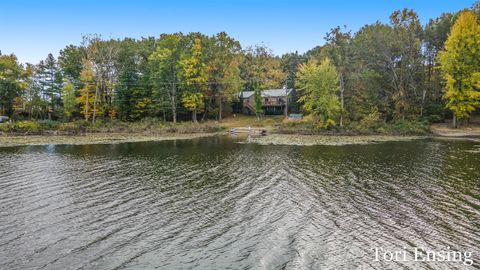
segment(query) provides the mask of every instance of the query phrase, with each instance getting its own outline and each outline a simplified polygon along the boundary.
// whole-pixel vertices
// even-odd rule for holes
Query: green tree
[[[438,60],[438,53],[444,48],[444,44],[447,39],[450,32],[451,28],[454,23],[458,13],[443,13],[438,18],[430,19],[424,30],[424,38],[425,48],[424,55],[426,62],[425,86],[430,94],[426,97],[428,102],[427,113],[439,115],[443,114],[444,106],[442,98],[443,86]]]
[[[305,63],[307,59],[304,55],[300,54],[297,52],[293,53],[287,53],[282,55],[280,60],[282,69],[287,75],[286,80],[287,78],[287,88],[295,88],[295,84],[296,74],[298,70],[299,65]]]
[[[177,102],[179,95],[177,87],[180,81],[179,72],[179,63],[183,47],[184,35],[180,32],[175,34],[165,34],[161,35],[160,40],[155,51],[148,57],[151,68],[151,82],[154,86],[154,95],[158,97],[162,97],[166,96],[170,103],[170,107],[172,115],[173,121],[175,124],[177,121]]]
[[[16,56],[12,54],[13,55],[0,55],[0,114],[5,115],[12,116],[14,111],[14,100],[20,96],[20,92],[22,88],[22,82],[23,70],[22,66],[18,62]]]
[[[210,39],[209,54],[209,59],[207,65],[207,73],[209,85],[209,90],[207,95],[210,96],[210,100],[215,100],[218,105],[218,120],[222,120],[224,108],[230,108],[229,104],[238,96],[234,94],[238,94],[242,89],[243,85],[240,75],[240,64],[242,60],[241,49],[240,43],[234,39],[228,36],[224,31],[214,36]]]
[[[116,81],[116,77],[118,74],[115,69],[115,59],[117,59],[118,49],[118,40],[104,40],[98,35],[85,35],[83,39],[82,43],[85,48],[85,59],[90,62],[95,89],[94,95],[93,108],[92,122],[96,121],[97,117],[102,117],[103,120],[106,116],[112,118],[115,114],[113,105],[114,87]]]
[[[393,58],[389,59],[387,66],[392,83],[394,107],[395,116],[404,120],[407,115],[414,115],[418,113],[422,116],[425,103],[426,92],[427,88],[423,86],[424,62],[424,58],[422,54],[422,43],[421,38],[423,31],[418,16],[413,10],[405,9],[396,11],[391,14],[390,18],[393,31],[392,47],[391,48]]]
[[[274,56],[270,49],[265,46],[261,46],[257,45],[257,46],[247,48],[244,54],[243,61],[241,65],[241,74],[242,78],[245,82],[245,89],[253,91],[257,85],[262,90],[273,88],[281,88],[284,84],[287,78],[287,73],[283,71],[281,64],[280,59]]]
[[[331,30],[326,37],[327,45],[325,48],[330,58],[337,69],[339,74],[339,81],[340,103],[340,114],[339,125],[343,126],[344,119],[345,103],[345,96],[346,84],[348,80],[347,74],[349,74],[348,70],[350,65],[351,54],[350,50],[350,46],[352,38],[351,36],[351,32],[342,32],[340,27],[336,27]]]
[[[449,36],[445,44],[445,49],[439,53],[440,68],[445,82],[445,90],[444,97],[447,102],[446,107],[453,112],[453,126],[457,127],[457,119],[461,119],[468,118],[473,111],[480,106],[480,25],[476,16],[472,11],[463,11],[458,17],[452,28]]]
[[[388,25],[377,22],[375,24],[364,26],[354,35],[351,45],[352,61],[350,61],[348,78],[350,79],[349,90],[351,98],[346,105],[349,109],[349,115],[352,120],[358,121],[365,117],[373,110],[379,111],[385,120],[393,118],[393,107],[392,109],[394,91],[392,88],[391,77],[391,73],[387,66],[395,57],[392,52],[393,29]]]
[[[80,75],[83,68],[83,60],[85,57],[85,51],[84,47],[72,45],[70,45],[59,51],[58,64],[64,77],[65,77],[77,87],[80,87]]]
[[[259,87],[257,85],[254,89],[254,99],[255,113],[258,121],[259,119],[260,121],[260,117],[263,113],[263,108],[262,102],[261,91]]]
[[[26,101],[26,107],[29,114],[29,118],[32,119],[46,118],[50,102],[48,101],[46,96],[44,92],[44,85],[43,83],[44,75],[41,63],[40,65],[35,65],[27,64],[26,69],[26,81],[27,85],[26,90],[24,93]]]
[[[56,60],[54,56],[50,53],[45,60],[40,62],[37,66],[37,74],[38,82],[41,87],[43,96],[48,103],[49,104],[47,110],[48,115],[48,119],[51,120],[53,115],[58,116],[57,114],[61,114],[62,112],[61,108],[62,104],[61,92],[63,87],[63,78],[60,69]]]
[[[63,109],[64,115],[67,120],[70,120],[73,114],[76,110],[76,95],[75,86],[71,81],[67,80],[66,81],[62,90],[63,102]]]
[[[321,116],[321,123],[326,126],[330,125],[336,117],[340,109],[340,105],[337,94],[339,81],[339,76],[335,67],[327,57],[319,66],[315,60],[311,60],[305,64],[300,65],[297,75],[297,85],[301,95],[299,100],[303,103],[303,107],[306,112],[315,116]]]
[[[115,69],[117,73],[115,85],[115,114],[118,110],[118,117],[122,120],[127,120],[132,121],[140,119],[147,116],[152,102],[151,87],[142,81],[145,71],[141,69],[141,63],[146,61],[146,59],[140,55],[140,43],[132,39],[128,38],[123,40],[119,43],[119,49],[115,63]]]

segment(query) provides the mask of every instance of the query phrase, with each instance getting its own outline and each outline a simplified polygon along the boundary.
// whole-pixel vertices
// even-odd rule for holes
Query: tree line
[[[138,39],[105,39],[97,35],[84,36],[80,45],[68,45],[60,51],[57,58],[51,54],[37,64],[20,64],[14,55],[0,55],[0,114],[16,119],[51,119],[68,121],[78,119],[89,121],[116,119],[124,121],[137,121],[147,117],[154,117],[176,122],[180,119],[202,120],[211,119],[221,120],[232,111],[232,103],[238,101],[238,93],[245,90],[259,92],[265,89],[286,87],[298,89],[300,111],[312,116],[326,126],[381,121],[414,120],[423,119],[438,121],[453,116],[455,126],[459,119],[467,119],[480,106],[480,2],[471,8],[454,13],[445,13],[422,26],[415,11],[407,9],[392,12],[389,23],[376,22],[363,27],[355,33],[338,26],[326,34],[324,45],[316,47],[303,54],[293,53],[275,56],[269,48],[263,45],[242,48],[241,43],[224,32],[209,36],[199,33],[176,33]]]

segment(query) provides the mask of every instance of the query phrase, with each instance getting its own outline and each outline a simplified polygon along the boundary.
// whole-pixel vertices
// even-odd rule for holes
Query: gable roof
[[[261,96],[262,98],[271,97],[284,97],[285,95],[285,93],[287,91],[287,94],[290,95],[293,89],[289,88],[291,89],[288,89],[285,91],[285,89],[270,89],[261,91]],[[239,93],[239,96],[243,98],[250,98],[253,94],[254,96],[254,91],[244,91]]]

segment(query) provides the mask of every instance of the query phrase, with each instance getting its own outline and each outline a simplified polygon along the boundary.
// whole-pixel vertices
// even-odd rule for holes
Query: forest
[[[335,27],[325,35],[325,43],[302,54],[297,52],[277,56],[265,45],[242,47],[239,41],[223,32],[210,36],[200,33],[176,33],[144,38],[105,39],[95,34],[83,36],[81,44],[65,46],[56,57],[51,53],[38,63],[19,63],[15,55],[0,55],[0,115],[8,116],[12,121],[103,122],[115,121],[132,122],[153,118],[166,122],[221,120],[232,114],[232,106],[242,91],[255,91],[256,96],[266,89],[287,87],[297,89],[299,103],[294,112],[305,114],[305,121],[311,121],[321,128],[357,126],[368,128],[377,124],[411,121],[436,122],[452,119],[455,127],[466,121],[480,108],[480,1],[473,6],[455,13],[444,13],[422,25],[416,12],[409,9],[393,11],[388,23],[377,22],[366,25],[354,33],[345,27]]]

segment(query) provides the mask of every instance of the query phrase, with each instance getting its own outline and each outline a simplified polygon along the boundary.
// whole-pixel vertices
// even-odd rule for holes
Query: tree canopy
[[[457,126],[456,118],[461,119],[469,117],[471,113],[479,107],[480,103],[480,26],[477,16],[470,10],[461,12],[452,28],[447,40],[446,40],[444,49],[439,54],[440,69],[445,80],[445,92],[444,97],[447,103],[446,107],[454,112],[454,126]]]
[[[459,119],[469,118],[479,107],[480,48],[479,43],[479,2],[471,8],[455,13],[444,13],[422,26],[415,11],[408,9],[393,11],[387,23],[378,22],[364,26],[356,32],[349,31],[347,27],[334,27],[325,35],[325,43],[304,53],[294,52],[276,55],[264,44],[243,48],[239,41],[223,32],[208,36],[201,33],[175,33],[143,38],[105,39],[98,35],[85,35],[81,44],[65,46],[56,57],[52,53],[37,64],[19,63],[14,55],[0,55],[0,113],[18,119],[84,120],[89,121],[119,119],[123,121],[136,121],[150,117],[160,118],[164,121],[221,119],[231,113],[241,91],[255,91],[255,114],[263,113],[262,90],[286,87],[298,90],[300,98],[296,101],[294,111],[313,115],[331,123],[335,122],[344,125],[364,121],[442,120],[454,115]]]

